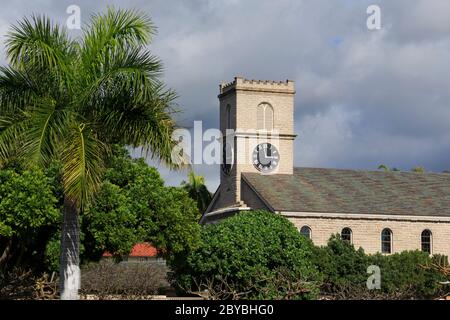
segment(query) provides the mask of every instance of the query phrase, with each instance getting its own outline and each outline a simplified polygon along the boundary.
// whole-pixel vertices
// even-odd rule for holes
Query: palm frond
[[[30,102],[35,94],[37,89],[27,73],[10,67],[0,67],[0,115],[14,114],[25,108]]]
[[[197,202],[197,206],[200,212],[204,212],[207,208],[212,198],[212,196],[205,184],[204,177],[200,175],[196,175],[192,169],[188,175],[188,181],[183,181],[181,185],[188,193],[192,199],[193,199]]]
[[[156,29],[151,20],[147,15],[139,11],[133,10],[116,10],[111,6],[105,14],[100,14],[92,15],[91,20],[87,27],[83,31],[83,42],[81,46],[82,55],[84,63],[90,70],[93,67],[102,67],[91,63],[102,61],[107,63],[110,53],[116,51],[115,48],[120,48],[141,47],[149,42]]]
[[[34,108],[29,127],[24,137],[23,148],[24,155],[31,163],[45,166],[49,164],[52,159],[59,158],[59,154],[66,134],[71,121],[70,116],[70,111],[58,107],[56,101],[50,98],[44,98]]]
[[[70,41],[64,29],[60,28],[57,24],[52,24],[48,17],[32,15],[31,19],[25,18],[16,25],[14,25],[7,35],[6,42],[6,52],[11,65],[17,68],[23,68],[29,64],[42,70],[53,69],[57,69],[61,75],[68,75],[70,62],[74,57],[74,49],[73,42]]]
[[[0,117],[0,166],[8,162],[12,158],[20,156],[23,152],[22,147],[25,135],[27,131],[30,126],[30,118],[23,115],[17,115],[14,117]]]
[[[151,99],[133,101],[126,97],[113,100],[115,102],[106,109],[101,112],[97,117],[107,130],[102,133],[102,137],[110,143],[116,143],[128,145],[135,147],[143,147],[142,150],[145,155],[161,161],[170,166],[177,167],[182,164],[189,162],[183,158],[173,161],[173,151],[176,144],[172,137],[173,133],[176,128],[176,124],[172,116],[175,111],[174,100],[177,96],[173,91],[164,89],[163,85],[152,91]]]
[[[85,206],[92,198],[95,192],[99,187],[105,164],[105,160],[109,153],[108,146],[98,140],[94,133],[88,125],[82,123],[71,128],[67,138],[62,157],[63,165],[63,179],[65,196],[74,201],[81,207]]]
[[[134,99],[144,100],[150,99],[155,87],[159,87],[159,82],[158,78],[162,73],[162,65],[159,59],[152,55],[147,51],[143,51],[139,48],[135,49],[123,49],[114,54],[111,60],[108,64],[104,64],[98,75],[95,79],[91,79],[90,83],[86,84],[85,93],[81,96],[79,105],[91,109],[101,107],[108,103],[107,99],[117,99],[117,95],[123,93],[127,94],[127,100]]]

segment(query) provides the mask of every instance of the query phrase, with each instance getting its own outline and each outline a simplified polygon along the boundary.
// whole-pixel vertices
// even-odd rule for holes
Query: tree
[[[43,16],[25,18],[12,28],[6,39],[6,51],[10,66],[0,68],[0,164],[4,165],[13,159],[21,159],[24,164],[45,167],[54,159],[61,161],[64,198],[64,209],[61,238],[60,286],[62,299],[77,299],[80,284],[79,263],[79,216],[93,198],[100,185],[102,175],[113,144],[129,145],[133,147],[144,146],[142,151],[171,164],[172,136],[174,125],[171,116],[175,94],[172,90],[167,89],[159,78],[162,71],[161,62],[145,48],[156,32],[151,20],[144,13],[128,10],[117,10],[110,8],[107,13],[94,15],[78,40],[70,39],[64,29]]]
[[[347,241],[341,239],[340,234],[335,234],[329,240],[327,246],[314,248],[314,264],[323,277],[323,284],[321,289],[323,294],[332,295],[338,299],[417,299],[438,297],[442,292],[442,287],[439,283],[446,279],[434,267],[439,259],[443,266],[448,259],[444,256],[434,256],[430,257],[427,253],[419,251],[405,251],[389,255],[384,255],[380,253],[369,255],[365,254],[362,248],[357,249]],[[368,266],[376,266],[380,268],[381,284],[380,289],[376,290],[367,289],[368,271]]]
[[[34,252],[40,237],[41,230],[53,225],[59,221],[59,210],[57,207],[58,199],[55,197],[53,187],[49,178],[47,178],[41,170],[37,169],[20,172],[10,169],[0,170],[0,269],[5,269],[9,266],[11,268],[18,264],[21,265],[26,265],[25,259],[29,260],[33,258]]]
[[[200,238],[200,227],[198,223],[200,216],[195,203],[183,189],[165,186],[157,170],[147,165],[143,159],[132,159],[125,153],[120,153],[111,159],[111,167],[107,170],[104,181],[92,205],[87,209],[83,218],[83,231],[85,235],[85,254],[87,260],[98,260],[103,252],[108,251],[120,259],[123,255],[128,255],[134,245],[138,242],[150,242],[160,250],[162,254],[168,256],[182,251],[191,250],[198,246]]]
[[[315,247],[314,252],[314,263],[323,276],[322,292],[329,294],[337,295],[341,298],[353,298],[358,295],[361,296],[363,292],[367,291],[366,284],[367,276],[368,258],[362,248],[356,249],[352,244],[347,241],[342,240],[340,234],[336,234],[331,236],[326,246],[322,247]]]
[[[210,202],[211,202],[212,196],[205,184],[204,178],[203,176],[195,175],[194,171],[190,171],[188,175],[188,181],[183,181],[182,186],[189,194],[191,198],[197,202],[197,207],[202,214],[207,208]]]
[[[444,287],[439,283],[445,280],[445,277],[436,270],[426,267],[434,264],[437,258],[447,259],[447,256],[431,256],[425,252],[417,250],[413,251],[405,251],[386,256],[379,253],[369,257],[371,264],[380,266],[381,275],[381,292],[391,297],[403,299],[428,299],[437,297],[442,294]]]
[[[173,272],[172,278],[178,287],[189,292],[202,291],[209,289],[215,291],[215,297],[226,298],[269,299],[301,299],[314,297],[317,292],[319,277],[312,263],[312,242],[300,234],[292,223],[282,216],[264,211],[249,211],[226,219],[217,224],[207,225],[202,227],[200,246],[196,249],[178,256],[169,262]]]
[[[157,170],[150,166],[142,159],[132,159],[125,148],[115,147],[107,165],[107,169],[102,180],[102,184],[94,199],[85,209],[81,218],[80,253],[82,263],[97,262],[102,256],[105,251],[111,252],[118,261],[124,256],[128,255],[135,244],[141,242],[150,242],[159,249],[161,255],[167,257],[181,251],[190,250],[198,246],[200,238],[200,227],[198,223],[200,216],[195,203],[183,189],[165,186]],[[58,258],[60,240],[53,236],[46,246],[46,265],[51,270],[57,270],[59,265]]]

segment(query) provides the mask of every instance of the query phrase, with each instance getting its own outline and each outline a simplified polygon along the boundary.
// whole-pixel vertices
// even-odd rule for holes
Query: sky
[[[192,127],[195,120],[202,120],[204,129],[218,128],[218,86],[223,81],[229,82],[238,74],[250,79],[279,80],[291,79],[296,81],[295,114],[295,130],[297,135],[294,160],[295,166],[365,169],[375,170],[381,164],[406,170],[419,165],[437,173],[450,168],[450,0],[244,0],[169,0],[67,1],[63,0],[9,1],[1,0],[0,23],[0,64],[6,63],[4,48],[5,35],[12,24],[33,13],[42,13],[63,24],[69,16],[66,12],[67,6],[76,5],[81,9],[82,24],[88,23],[90,14],[104,10],[108,6],[139,9],[147,13],[158,28],[158,34],[149,46],[150,50],[162,60],[165,66],[164,81],[179,94],[177,103],[183,111],[176,119],[181,126]],[[200,165],[195,167],[196,173],[204,175],[209,188],[214,191],[219,182],[219,166]],[[381,10],[381,30],[369,30],[366,25],[368,5],[377,4]],[[171,172],[158,165],[168,184],[177,185],[186,177],[186,172]],[[68,31],[74,38],[80,34],[75,31]]]

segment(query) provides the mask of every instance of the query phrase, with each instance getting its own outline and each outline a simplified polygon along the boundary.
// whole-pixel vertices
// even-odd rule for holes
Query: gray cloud
[[[296,80],[296,132],[300,135],[296,144],[295,165],[374,169],[381,163],[406,169],[420,164],[435,172],[449,169],[450,147],[450,25],[448,21],[450,2],[446,0],[385,0],[371,1],[335,0],[225,1],[200,0],[190,1],[123,1],[16,1],[3,4],[0,16],[0,34],[4,34],[9,25],[24,15],[34,12],[44,13],[63,23],[66,17],[65,9],[70,3],[81,6],[84,23],[90,14],[112,4],[122,7],[140,8],[150,14],[160,31],[150,48],[163,59],[166,68],[165,79],[180,95],[178,102],[185,112],[178,119],[184,125],[191,126],[194,120],[203,120],[203,128],[218,127],[218,84],[223,80],[229,81],[238,73],[250,78],[282,80],[288,78]],[[366,27],[366,7],[375,2],[382,8],[382,31],[369,31]],[[195,169],[207,177],[210,188],[214,189],[218,183],[218,166],[199,166]],[[161,169],[169,184],[178,184],[186,173],[177,174]],[[0,61],[5,62],[3,53]]]

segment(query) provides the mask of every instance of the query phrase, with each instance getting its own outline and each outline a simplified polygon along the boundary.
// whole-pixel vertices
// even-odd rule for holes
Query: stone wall
[[[381,233],[384,228],[389,228],[392,232],[392,245],[393,253],[409,250],[421,249],[421,234],[426,228],[432,232],[432,253],[444,254],[450,256],[450,219],[446,218],[432,217],[407,217],[403,218],[399,217],[391,216],[382,217],[373,215],[365,215],[365,218],[359,215],[354,218],[348,215],[340,217],[325,214],[313,216],[306,214],[298,214],[299,216],[287,213],[283,213],[299,230],[303,226],[309,226],[312,231],[312,239],[315,245],[325,245],[332,234],[340,233],[345,226],[352,229],[352,241],[356,248],[362,247],[366,253],[372,254],[381,251]]]

